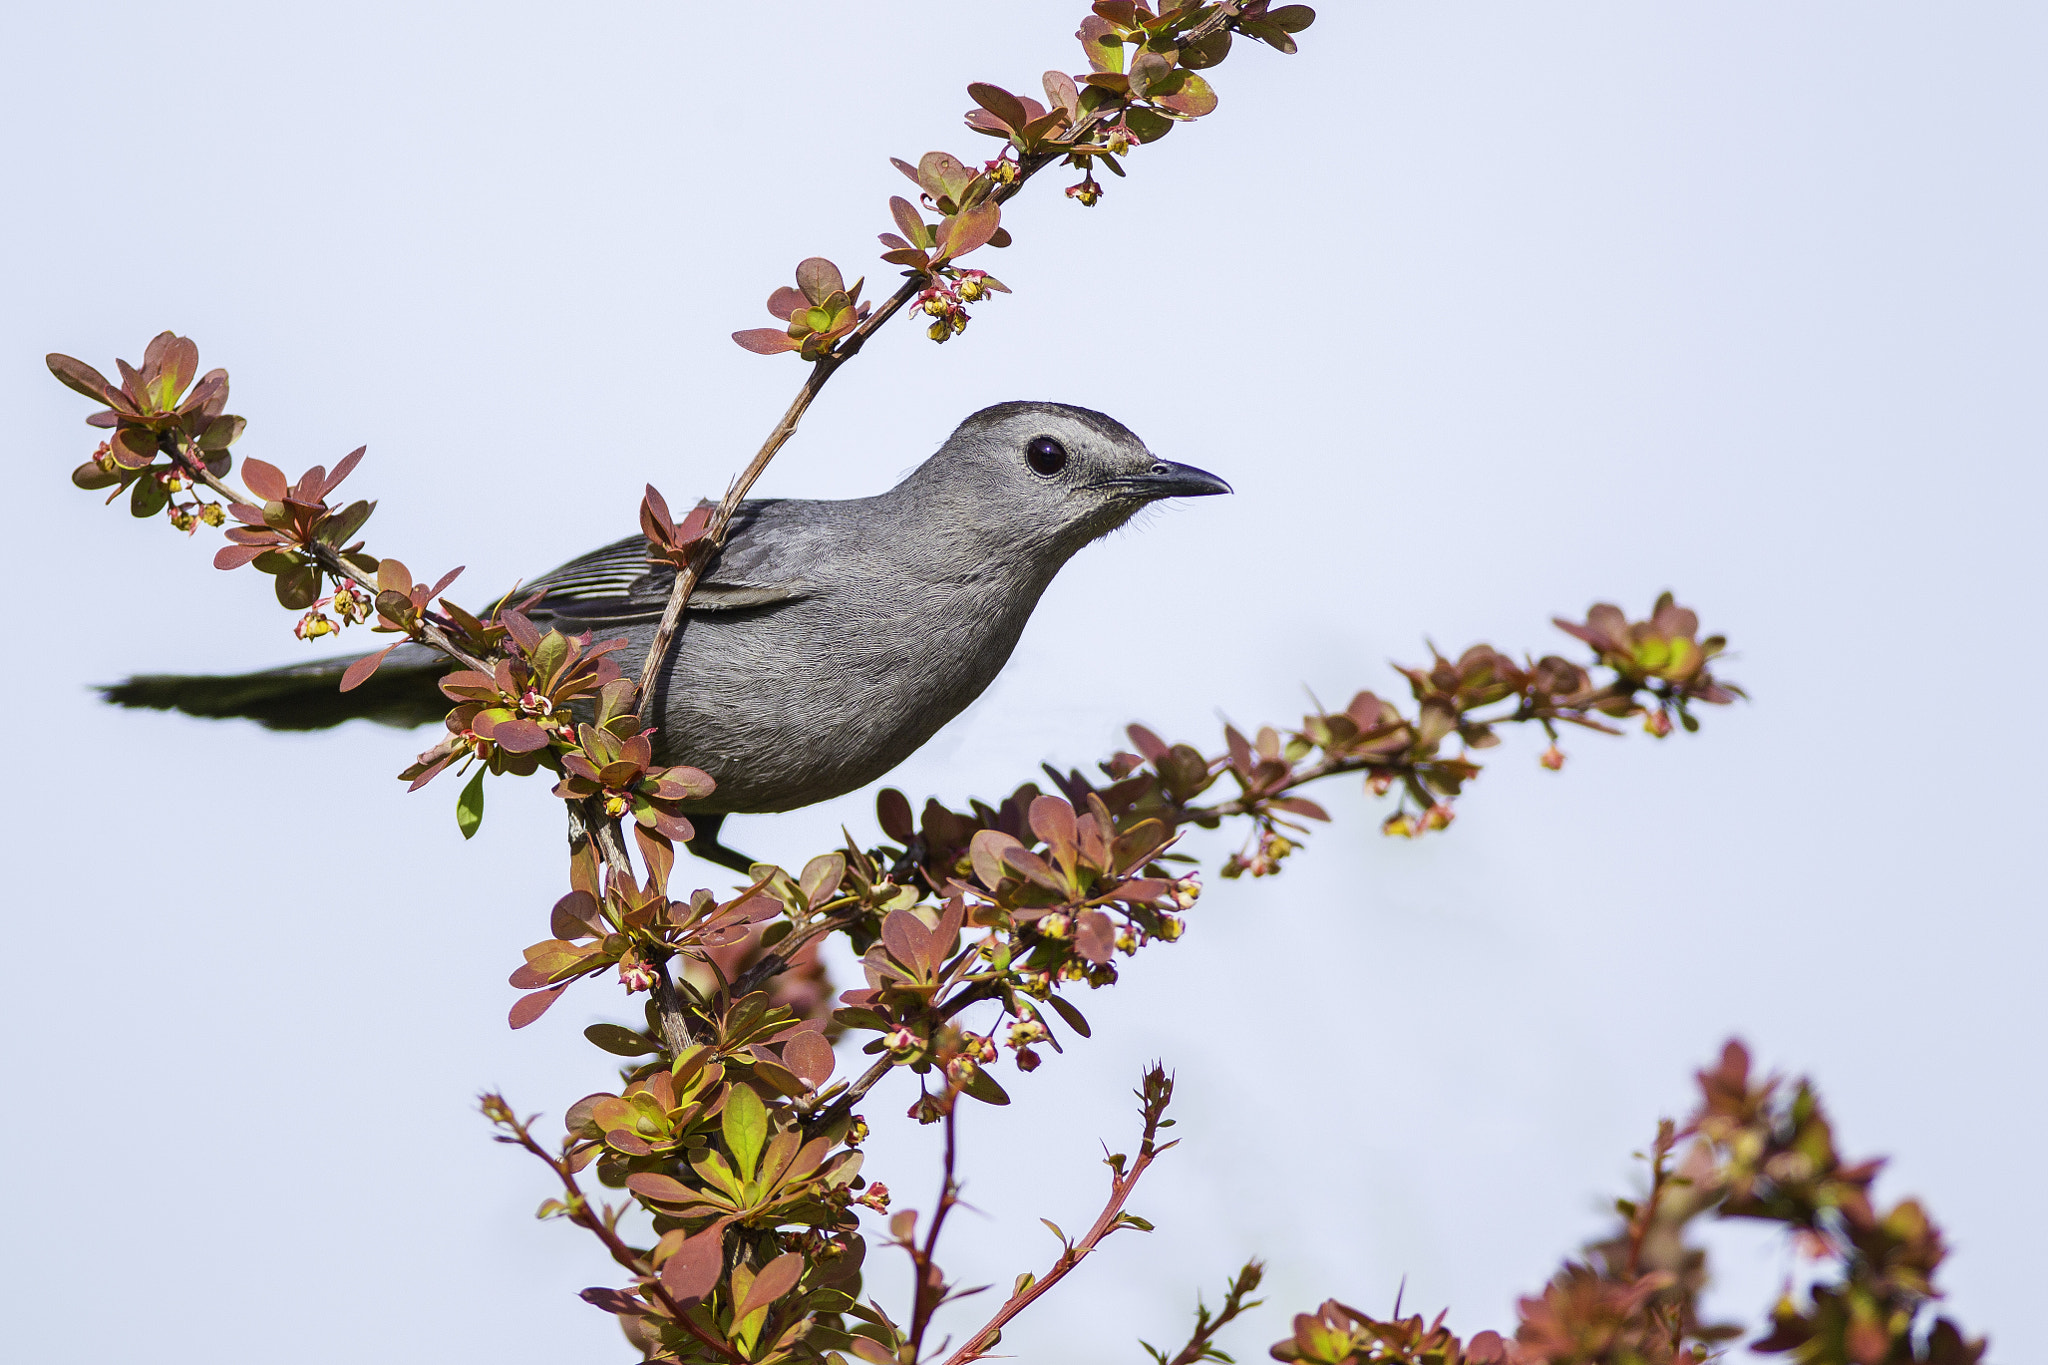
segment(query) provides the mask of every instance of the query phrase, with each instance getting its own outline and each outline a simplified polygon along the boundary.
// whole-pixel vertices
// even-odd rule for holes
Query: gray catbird
[[[981,693],[1004,665],[1045,587],[1070,556],[1160,498],[1228,493],[1229,485],[1206,471],[1155,459],[1133,432],[1100,412],[1052,403],[1011,401],[967,417],[938,451],[887,493],[842,501],[764,500],[743,502],[720,551],[693,596],[652,702],[657,762],[689,762],[714,776],[717,791],[690,814],[699,831],[692,851],[745,870],[744,860],[716,842],[725,813],[784,811],[855,790],[896,766]],[[103,689],[109,702],[215,717],[244,716],[277,729],[317,729],[359,717],[407,727],[439,720],[450,704],[435,685],[450,664],[423,645],[396,649],[368,683],[346,694],[336,690],[346,657],[237,676],[143,676]],[[672,585],[674,569],[648,561],[646,539],[634,535],[577,559],[519,590],[545,596],[527,612],[537,624],[632,642],[617,657],[627,676],[636,676]]]

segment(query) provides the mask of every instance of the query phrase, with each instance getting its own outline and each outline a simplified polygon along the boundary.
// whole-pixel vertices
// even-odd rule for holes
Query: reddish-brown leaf
[[[511,1028],[516,1030],[526,1026],[543,1015],[567,988],[565,984],[522,996],[511,1008],[508,1015],[508,1022]]]
[[[732,333],[732,339],[743,348],[757,354],[770,355],[798,349],[797,343],[791,340],[784,331],[770,328],[755,328]]]
[[[673,1177],[657,1173],[635,1173],[627,1177],[626,1186],[635,1193],[656,1202],[672,1204],[685,1204],[693,1202],[696,1197],[689,1187]]]
[[[344,672],[338,690],[348,692],[363,684],[374,674],[381,663],[397,645],[395,644],[377,652],[355,660]]]
[[[877,809],[878,821],[885,833],[898,843],[907,845],[914,836],[915,830],[911,806],[902,792],[893,788],[885,788],[877,796]]]
[[[1109,961],[1113,951],[1116,933],[1114,921],[1108,915],[1098,910],[1087,910],[1078,915],[1075,930],[1075,946],[1084,958],[1095,965],[1100,965]]]
[[[882,938],[889,953],[899,962],[914,969],[929,970],[937,964],[932,961],[933,932],[908,910],[895,910],[884,919]]]
[[[242,475],[244,483],[259,498],[267,502],[282,501],[290,491],[290,484],[281,471],[267,462],[252,458],[242,460]]]
[[[785,1252],[770,1262],[759,1272],[735,1315],[736,1320],[743,1319],[753,1312],[777,1300],[794,1288],[800,1279],[806,1262],[804,1257],[795,1252]]]
[[[113,387],[105,377],[93,367],[72,357],[58,353],[46,355],[46,364],[54,376],[65,385],[82,395],[102,403],[111,403]]]
[[[254,545],[233,544],[221,547],[214,556],[213,563],[217,569],[230,570],[244,566],[271,549],[272,545],[267,543]]]
[[[988,243],[1000,225],[1000,210],[995,203],[985,200],[949,219],[943,254],[946,259],[956,259]]]
[[[845,285],[840,271],[830,260],[820,257],[812,257],[800,262],[796,270],[797,285],[806,300],[813,306],[823,305],[833,294],[845,292]]]
[[[560,898],[551,910],[550,929],[559,939],[568,940],[600,934],[605,932],[597,901],[586,892],[577,889]]]
[[[831,1077],[836,1067],[836,1060],[833,1050],[821,1032],[807,1028],[798,1032],[783,1045],[782,1056],[784,1063],[813,1090],[821,1088]]]
[[[1008,91],[990,83],[974,82],[967,87],[969,95],[978,104],[1014,131],[1022,129],[1029,119],[1025,106],[1019,98]]]
[[[549,733],[533,720],[517,719],[498,724],[489,737],[501,748],[513,753],[529,753],[545,748],[549,743]]]
[[[665,1262],[661,1269],[662,1284],[681,1306],[690,1307],[704,1300],[718,1284],[724,1273],[723,1222],[717,1222],[687,1239]]]

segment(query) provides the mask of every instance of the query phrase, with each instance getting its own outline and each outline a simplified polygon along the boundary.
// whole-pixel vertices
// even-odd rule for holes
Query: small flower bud
[[[294,628],[294,635],[301,640],[310,641],[336,632],[338,628],[335,623],[316,607],[305,614]]]
[[[964,272],[958,286],[958,294],[966,302],[976,302],[987,296],[988,292],[982,281],[987,272],[975,271]]]
[[[1007,185],[1016,181],[1018,172],[1016,164],[1001,156],[985,165],[985,173],[996,183]]]
[[[630,798],[617,790],[608,790],[604,797],[603,808],[607,817],[618,818],[626,814],[631,808]]]
[[[1045,938],[1061,942],[1070,936],[1072,922],[1070,917],[1062,912],[1055,912],[1042,917],[1037,923],[1038,932]]]
[[[1383,796],[1392,788],[1394,781],[1393,776],[1388,774],[1374,774],[1368,778],[1367,787],[1372,796]]]
[[[891,1053],[898,1056],[905,1056],[920,1050],[923,1041],[907,1027],[900,1025],[885,1035],[884,1046]]]
[[[335,612],[346,624],[355,624],[367,619],[371,611],[371,605],[368,596],[345,584],[338,588],[332,600]]]
[[[1553,771],[1560,770],[1564,765],[1566,756],[1554,743],[1539,756],[1539,763],[1546,769]]]
[[[1126,925],[1117,935],[1114,941],[1114,945],[1117,950],[1127,955],[1135,953],[1139,945],[1135,931]]]
[[[631,953],[619,961],[619,980],[629,994],[651,990],[654,983],[654,972],[652,966]]]
[[[1410,816],[1404,812],[1397,812],[1382,823],[1383,835],[1390,837],[1413,838],[1417,831],[1414,822]]]
[[[1166,942],[1177,941],[1184,931],[1184,922],[1175,915],[1159,915],[1157,937]]]
[[[1113,962],[1106,962],[1102,964],[1089,967],[1086,971],[1086,978],[1093,989],[1114,985],[1118,979],[1118,970]]]
[[[963,1086],[972,1081],[979,1070],[979,1065],[973,1058],[963,1054],[953,1057],[946,1065],[946,1073],[950,1082],[957,1086]]]
[[[969,321],[969,315],[963,311],[955,311],[950,317],[949,321],[951,329],[956,334],[964,331]]]
[[[1171,894],[1174,904],[1182,910],[1191,909],[1200,897],[1202,889],[1198,879],[1191,874],[1175,880]]]
[[[997,1055],[997,1049],[991,1038],[966,1032],[961,1039],[961,1053],[979,1063],[985,1064],[994,1060]]]
[[[848,1146],[857,1147],[869,1136],[870,1129],[863,1116],[855,1114],[851,1119],[849,1131],[845,1140]]]
[[[891,1196],[886,1183],[874,1182],[854,1201],[877,1212],[887,1212]]]
[[[952,331],[944,321],[935,321],[927,330],[927,336],[935,342],[943,343],[951,338]]]
[[[1018,1050],[1014,1058],[1017,1068],[1022,1072],[1032,1072],[1042,1064],[1042,1057],[1034,1049],[1027,1047]]]
[[[1106,144],[1109,152],[1119,156],[1127,154],[1132,144],[1129,132],[1126,128],[1120,126],[1110,129]]]
[[[950,310],[950,304],[942,295],[935,291],[924,294],[922,301],[922,309],[929,315],[935,317],[944,317]]]
[[[1428,830],[1439,831],[1448,827],[1455,818],[1455,813],[1448,804],[1438,803],[1431,806],[1424,816],[1424,824]]]
[[[209,527],[217,528],[223,525],[225,521],[225,514],[221,506],[215,503],[205,503],[200,506],[198,513],[199,519]]]
[[[1666,737],[1672,732],[1673,723],[1667,710],[1660,708],[1646,714],[1643,727],[1646,732],[1659,739]]]
[[[173,506],[169,513],[169,520],[175,529],[190,534],[196,530],[197,519],[193,512],[182,506]]]
[[[1044,1025],[1036,1020],[1018,1020],[1010,1026],[1005,1043],[1014,1049],[1027,1047],[1031,1044],[1045,1039],[1048,1035]]]

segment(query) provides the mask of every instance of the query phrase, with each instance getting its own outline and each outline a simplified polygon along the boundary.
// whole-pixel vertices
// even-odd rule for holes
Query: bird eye
[[[1068,456],[1065,447],[1056,439],[1049,436],[1039,436],[1032,439],[1026,447],[1027,460],[1033,470],[1043,476],[1054,476],[1065,466]]]

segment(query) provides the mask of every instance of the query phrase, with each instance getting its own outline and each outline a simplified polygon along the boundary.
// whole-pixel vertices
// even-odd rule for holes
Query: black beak
[[[1228,483],[1215,475],[1192,466],[1166,461],[1156,461],[1146,473],[1107,480],[1104,485],[1127,495],[1148,501],[1172,497],[1186,497],[1228,494],[1233,491]]]

